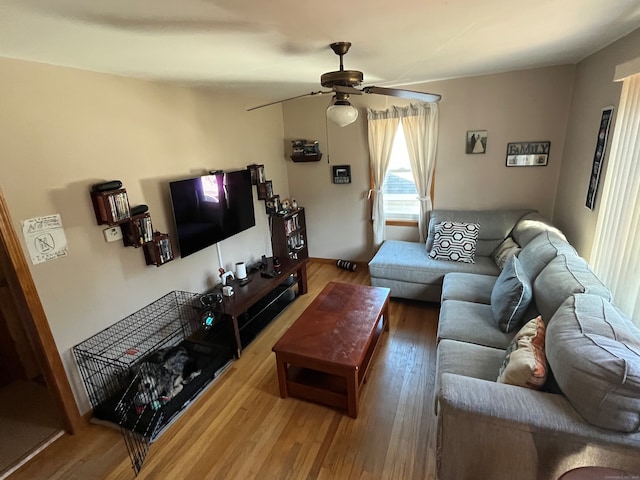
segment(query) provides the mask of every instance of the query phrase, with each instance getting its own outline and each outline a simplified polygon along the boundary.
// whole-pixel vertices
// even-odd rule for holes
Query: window
[[[594,270],[612,292],[616,305],[632,319],[636,325],[640,327],[640,225],[640,169],[638,165],[640,158],[640,137],[637,132],[640,121],[640,75],[634,75],[624,80],[615,128],[598,217],[591,260]]]
[[[383,185],[385,221],[390,221],[394,220],[399,221],[406,221],[417,222],[419,214],[419,203],[417,190],[414,181],[402,125],[401,123],[398,127],[394,140],[389,166],[386,173]]]

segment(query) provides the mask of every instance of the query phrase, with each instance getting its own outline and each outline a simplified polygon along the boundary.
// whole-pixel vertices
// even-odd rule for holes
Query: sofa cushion
[[[548,263],[560,253],[564,253],[568,255],[578,255],[574,248],[565,240],[556,233],[550,231],[546,231],[541,233],[523,247],[518,255],[521,265],[530,281],[534,282],[536,278]]]
[[[498,374],[497,382],[539,390],[544,386],[547,376],[547,363],[545,355],[545,325],[540,315],[528,322],[518,331],[507,349],[505,357]]]
[[[577,294],[571,296],[562,304],[548,324],[546,339],[546,354],[557,384],[569,401],[585,420],[598,427],[624,432],[640,432],[640,331],[616,308],[609,302],[601,297],[587,294]]]
[[[429,254],[430,257],[437,260],[443,260],[470,263],[474,263],[477,238],[480,225],[476,223],[465,223],[445,221],[435,226],[433,246]]]
[[[586,293],[598,295],[608,300],[612,300],[610,291],[591,270],[585,260],[577,255],[568,254],[560,254],[548,263],[533,283],[534,294],[537,307],[545,321],[549,321],[557,309],[564,301],[569,296],[576,293]]]
[[[436,364],[436,384],[434,390],[438,392],[440,379],[442,375],[448,373],[470,377],[495,382],[495,373],[502,363],[505,352],[504,350],[469,343],[446,339],[443,339],[438,345],[437,349]],[[434,398],[435,402],[434,408],[436,415],[438,412],[437,393]]]
[[[452,272],[445,275],[443,282],[442,289],[441,301],[450,300],[461,300],[469,302],[481,303],[489,305],[491,302],[491,295],[497,276],[457,272]]]
[[[495,282],[491,296],[491,306],[494,318],[498,326],[502,331],[507,333],[519,328],[532,298],[532,289],[529,281],[524,273],[516,256],[512,256],[507,263]]]
[[[476,257],[475,264],[437,260],[430,258],[426,249],[424,243],[395,240],[386,240],[382,245],[374,257],[369,263],[369,270],[371,277],[395,280],[406,282],[441,285],[445,274],[452,271],[486,274],[491,275],[498,275],[499,270],[492,259],[488,257]]]
[[[499,244],[507,237],[519,220],[529,213],[535,211],[530,209],[510,210],[456,210],[434,209],[430,214],[428,233],[426,244],[427,251],[431,251],[433,243],[435,225],[444,221],[450,221],[466,223],[478,223],[481,227],[476,246],[476,257],[490,257]]]
[[[509,260],[511,256],[516,255],[520,252],[521,249],[518,244],[514,241],[512,237],[507,237],[497,248],[492,255],[496,264],[498,268],[503,269],[505,264]]]
[[[497,328],[490,305],[454,300],[445,300],[441,305],[437,332],[438,340],[446,338],[505,350],[508,346],[515,333],[516,332],[506,333]]]
[[[551,232],[561,239],[566,240],[566,238],[563,233],[549,222],[537,212],[531,212],[520,219],[514,227],[511,234],[516,242],[522,247],[526,246],[529,243],[541,233],[546,232]]]
[[[438,345],[437,353],[436,370],[439,377],[444,373],[451,373],[485,380],[495,382],[496,377],[496,373],[502,364],[505,356],[505,350],[488,347],[470,343],[444,339]]]

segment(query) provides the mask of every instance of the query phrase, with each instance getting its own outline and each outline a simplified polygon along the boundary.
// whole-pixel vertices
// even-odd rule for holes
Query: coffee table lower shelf
[[[288,369],[287,391],[290,396],[313,401],[337,408],[347,410],[348,408],[348,395],[345,377],[306,368],[291,366]]]

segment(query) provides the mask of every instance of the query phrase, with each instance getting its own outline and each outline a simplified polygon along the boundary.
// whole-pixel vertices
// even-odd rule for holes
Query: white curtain
[[[624,79],[618,113],[612,140],[611,149],[597,222],[591,261],[594,270],[613,293],[615,303],[620,309],[631,317],[636,325],[640,326],[640,134],[640,74]]]
[[[373,221],[373,243],[376,250],[385,240],[385,221],[382,186],[389,163],[394,138],[400,121],[398,113],[395,109],[383,111],[375,111],[368,108],[368,136],[369,150],[373,180],[373,188],[369,191],[369,196],[373,193],[372,217]]]
[[[421,243],[426,241],[429,213],[432,209],[431,189],[435,167],[438,131],[438,104],[417,104],[401,109],[401,120],[415,184],[419,196],[420,206],[418,225]]]

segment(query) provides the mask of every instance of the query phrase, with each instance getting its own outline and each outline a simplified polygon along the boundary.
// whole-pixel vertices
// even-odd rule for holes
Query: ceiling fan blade
[[[369,86],[363,88],[364,93],[368,93],[392,96],[412,100],[416,100],[429,103],[434,103],[441,100],[441,95],[402,89]]]
[[[364,91],[349,86],[336,85],[332,87],[334,92],[347,93],[345,94],[362,95]]]
[[[333,94],[333,91],[312,91],[312,92],[292,97],[271,102],[257,106],[247,109],[247,111],[250,111],[265,107],[284,102],[292,100],[309,96],[312,96],[328,94]]]

